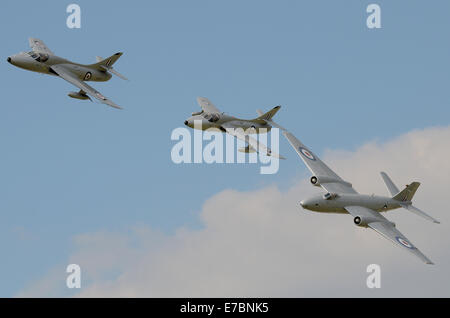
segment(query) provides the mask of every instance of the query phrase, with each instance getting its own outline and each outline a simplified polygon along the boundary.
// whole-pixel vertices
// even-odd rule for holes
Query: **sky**
[[[2,106],[0,110],[0,192],[0,252],[0,296],[289,296],[449,296],[448,254],[450,239],[445,200],[449,173],[450,97],[448,93],[450,44],[445,35],[450,26],[448,1],[376,1],[381,7],[382,29],[366,28],[366,7],[373,1],[137,1],[112,3],[105,1],[77,1],[82,13],[81,29],[68,29],[66,7],[73,2],[43,0],[32,6],[26,1],[6,1],[0,10]],[[388,215],[408,238],[436,263],[432,269],[371,232],[356,228],[349,216],[320,215],[303,211],[297,201],[319,191],[305,183],[310,174],[285,139],[280,140],[280,153],[286,157],[276,175],[260,175],[258,164],[173,164],[170,154],[175,142],[169,138],[191,113],[199,110],[195,97],[206,96],[221,110],[238,117],[255,118],[255,110],[283,106],[274,119],[293,133],[362,193],[388,194],[378,173],[385,169],[400,186],[416,180],[423,183],[417,195],[417,205],[442,221],[441,225],[430,224],[402,210]],[[84,64],[95,63],[95,57],[125,52],[114,67],[131,80],[115,79],[91,85],[125,109],[119,111],[101,104],[71,99],[66,95],[75,88],[61,79],[17,69],[5,61],[8,56],[28,49],[28,37],[41,38],[56,55]],[[381,263],[385,285],[377,292],[365,288],[366,266],[371,263]],[[83,278],[82,290],[68,290],[65,286],[67,264],[81,264]]]

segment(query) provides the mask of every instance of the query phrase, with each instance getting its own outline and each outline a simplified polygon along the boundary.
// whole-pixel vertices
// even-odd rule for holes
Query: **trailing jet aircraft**
[[[13,65],[27,70],[52,75],[59,76],[81,90],[78,92],[70,92],[68,96],[74,98],[84,100],[91,100],[90,96],[97,99],[102,103],[120,109],[120,107],[84,82],[88,81],[107,81],[112,77],[111,73],[116,75],[121,78],[127,80],[124,76],[118,73],[112,66],[120,57],[124,53],[117,53],[108,58],[104,59],[97,57],[97,63],[89,65],[85,65],[74,63],[57,56],[39,39],[29,38],[29,44],[33,51],[26,53],[24,52],[8,57],[7,61]]]
[[[423,254],[401,233],[397,229],[395,224],[384,217],[381,213],[400,208],[404,208],[413,213],[435,223],[439,222],[413,205],[412,200],[420,184],[419,182],[413,182],[400,192],[385,172],[380,173],[392,197],[359,194],[352,186],[352,184],[344,180],[333,171],[310,150],[293,135],[284,128],[269,120],[268,123],[275,127],[280,128],[291,145],[312,173],[313,175],[310,179],[311,184],[315,186],[322,187],[327,193],[315,196],[301,201],[300,205],[305,209],[316,212],[331,213],[348,213],[354,217],[354,223],[358,226],[366,228],[371,228],[398,246],[410,252],[418,257],[424,262],[428,264],[434,264]]]
[[[262,112],[259,117],[251,120],[241,119],[231,116],[219,111],[207,98],[202,97],[198,97],[197,101],[202,109],[200,112],[192,113],[192,116],[183,123],[190,128],[205,130],[212,128],[218,129],[246,142],[247,146],[238,150],[245,153],[260,152],[281,159],[285,159],[285,158],[273,152],[267,147],[248,134],[253,134],[266,133],[271,130],[272,126],[268,123],[273,116],[277,113],[281,106],[277,106],[263,115]]]

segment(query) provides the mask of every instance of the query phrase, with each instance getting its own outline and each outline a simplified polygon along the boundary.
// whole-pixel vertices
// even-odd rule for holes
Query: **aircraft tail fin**
[[[409,185],[407,185],[405,189],[400,192],[397,187],[385,172],[381,172],[381,175],[386,185],[394,200],[399,201],[399,205],[409,211],[419,216],[435,223],[441,223],[435,219],[421,210],[412,205],[412,200],[416,192],[420,185],[420,182],[414,182]]]
[[[104,59],[101,57],[97,56],[96,58],[97,62],[95,65],[102,66],[111,67],[123,54],[124,53],[120,52],[109,57]]]
[[[416,192],[420,185],[420,183],[418,182],[414,182],[409,185],[406,186],[406,188],[394,196],[393,195],[393,199],[398,201],[405,202],[411,202]]]
[[[391,195],[394,196],[398,194],[400,192],[397,187],[392,181],[388,175],[384,172],[382,172],[380,173]]]
[[[97,59],[97,63],[91,66],[97,67],[101,70],[110,72],[111,73],[115,75],[124,80],[127,80],[127,78],[118,72],[113,68],[113,64],[117,62],[117,60],[124,54],[121,52],[119,52],[105,59],[101,57],[97,56],[96,59]]]
[[[257,112],[260,117],[254,120],[260,121],[262,120],[274,127],[275,127],[283,131],[287,131],[286,129],[275,122],[271,119],[281,107],[282,106],[276,106],[270,111],[265,114],[260,110],[257,110]],[[269,113],[272,112],[271,118],[269,119],[261,119],[262,117],[266,117],[264,116]]]
[[[257,110],[259,117],[254,120],[258,120],[271,121],[271,120],[275,115],[281,107],[282,106],[276,106],[269,111],[265,113],[264,114],[261,110]]]
[[[414,182],[409,185],[407,185],[405,189],[401,191],[400,191],[390,178],[385,172],[380,173],[393,199],[402,202],[411,202],[420,184],[419,182]]]

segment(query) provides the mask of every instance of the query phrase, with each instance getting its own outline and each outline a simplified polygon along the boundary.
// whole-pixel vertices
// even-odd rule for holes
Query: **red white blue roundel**
[[[396,237],[396,239],[399,243],[408,248],[413,249],[414,249],[414,246],[407,240],[401,237]]]
[[[316,159],[312,153],[306,149],[302,147],[299,147],[299,151],[307,158],[310,160],[311,160],[315,161]]]

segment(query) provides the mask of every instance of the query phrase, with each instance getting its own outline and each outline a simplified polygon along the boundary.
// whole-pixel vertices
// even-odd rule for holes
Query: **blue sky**
[[[450,3],[446,1],[376,1],[382,8],[382,30],[370,30],[365,26],[367,1],[137,1],[125,2],[95,1],[76,1],[82,8],[82,29],[72,30],[66,27],[66,6],[72,2],[44,0],[36,3],[6,0],[1,3],[0,20],[2,36],[0,72],[2,103],[0,110],[0,142],[2,153],[0,161],[1,193],[0,249],[2,253],[0,296],[12,296],[59,264],[64,265],[73,247],[72,238],[77,234],[102,230],[120,230],[143,223],[168,234],[180,226],[199,227],[198,213],[205,200],[224,189],[250,190],[273,184],[283,187],[308,173],[287,143],[282,139],[280,152],[287,157],[276,175],[260,175],[258,165],[174,165],[170,159],[171,130],[181,126],[190,113],[199,109],[195,97],[205,96],[211,99],[219,109],[239,117],[254,117],[257,108],[266,110],[278,104],[283,106],[275,118],[319,154],[326,149],[351,150],[370,140],[383,141],[415,129],[448,125],[450,97],[448,91],[450,68],[450,43],[448,39]],[[28,49],[29,36],[40,38],[58,55],[80,63],[94,63],[96,55],[107,56],[120,51],[125,53],[114,67],[130,79],[127,83],[115,77],[109,83],[92,83],[94,87],[123,107],[123,112],[99,104],[70,99],[66,94],[74,88],[60,79],[19,70],[6,62],[8,56]]]

